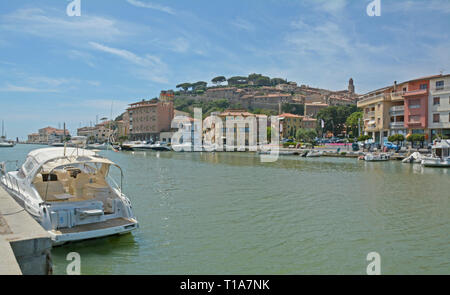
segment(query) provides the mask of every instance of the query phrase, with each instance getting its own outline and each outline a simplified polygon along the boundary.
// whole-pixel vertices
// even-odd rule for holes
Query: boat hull
[[[439,168],[450,168],[450,161],[440,161],[428,160],[424,160],[423,159],[422,164],[424,167]]]

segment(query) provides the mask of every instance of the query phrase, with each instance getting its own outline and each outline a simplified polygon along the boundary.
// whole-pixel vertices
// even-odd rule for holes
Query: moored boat
[[[371,162],[384,161],[389,161],[390,159],[390,154],[385,153],[375,154],[369,153],[364,156],[364,160],[367,161]]]
[[[15,146],[15,143],[14,142],[4,141],[0,140],[0,148],[10,148]]]
[[[159,151],[169,151],[173,150],[171,148],[167,143],[161,142],[160,143],[159,141],[154,144],[150,145],[150,149],[152,150]]]
[[[319,151],[309,151],[306,155],[306,157],[321,157],[323,154],[323,152]]]
[[[439,140],[441,141],[436,141],[434,145],[432,147],[432,156],[430,157],[424,158],[421,163],[424,167],[434,167],[443,168],[450,167],[450,140]]]
[[[5,163],[0,163],[0,183],[4,188],[44,229],[48,231],[55,245],[63,244],[69,242],[127,233],[137,228],[138,223],[132,209],[130,200],[124,195],[120,186],[108,176],[111,167],[116,167],[120,170],[121,180],[123,176],[122,171],[118,165],[90,150],[74,148],[57,148],[40,149],[30,152],[25,162],[19,170],[7,172]]]
[[[0,148],[10,148],[15,146],[15,142],[14,141],[10,141],[6,140],[6,136],[4,134],[4,123],[2,120],[2,133],[0,139]]]
[[[101,144],[99,143],[95,143],[93,144],[88,144],[86,147],[86,149],[97,150],[107,150],[112,146],[109,144],[105,143]]]

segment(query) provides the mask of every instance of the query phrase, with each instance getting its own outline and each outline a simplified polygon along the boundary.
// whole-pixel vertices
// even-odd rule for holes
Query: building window
[[[419,123],[420,121],[420,116],[415,115],[411,115],[410,117],[409,115],[409,122],[414,123]]]
[[[440,121],[440,114],[433,114],[433,123],[439,123]]]
[[[439,90],[444,88],[444,81],[437,81],[436,84],[436,89]]]
[[[409,104],[409,108],[412,109],[417,109],[421,107],[420,100],[416,100],[418,99],[414,100],[411,100]]]
[[[440,105],[440,97],[434,97],[433,101],[433,105]]]
[[[421,84],[420,87],[421,90],[427,89],[427,84]]]

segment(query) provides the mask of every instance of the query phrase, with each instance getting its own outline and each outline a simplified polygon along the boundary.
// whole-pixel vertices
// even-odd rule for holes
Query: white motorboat
[[[99,143],[95,143],[93,144],[88,144],[86,147],[86,149],[97,150],[107,150],[112,146],[109,144],[105,143],[101,144]]]
[[[65,144],[61,142],[52,142],[54,143],[50,143],[49,146],[56,147],[64,147]]]
[[[184,143],[172,145],[172,149],[177,152],[193,152],[194,148],[193,144],[190,142],[186,142]]]
[[[309,151],[306,155],[306,157],[321,157],[323,154],[323,152],[319,151]]]
[[[124,151],[134,151],[136,147],[142,147],[143,145],[147,145],[147,143],[142,141],[133,141],[129,142],[125,142],[121,145],[121,149]]]
[[[367,161],[371,162],[384,161],[389,161],[390,159],[390,154],[385,153],[375,154],[369,153],[364,156],[364,160]]]
[[[131,146],[131,149],[134,151],[147,151],[152,149],[152,144],[148,143],[144,141],[142,142],[137,142]]]
[[[402,163],[416,163],[420,164],[425,157],[423,155],[418,152],[414,152],[409,156],[402,160]]]
[[[159,151],[169,151],[173,150],[171,148],[167,143],[161,142],[160,143],[159,141],[154,144],[150,145],[150,149],[152,150]]]
[[[2,141],[0,138],[0,148],[10,148],[15,146],[15,143],[6,141]]]
[[[75,148],[44,148],[30,152],[25,162],[19,170],[7,172],[5,163],[0,163],[0,183],[17,202],[48,231],[55,245],[59,245],[69,242],[127,233],[137,228],[138,223],[132,209],[130,200],[123,194],[122,189],[109,175],[110,168],[114,166],[120,170],[121,184],[123,176],[121,168],[116,164],[108,159],[98,155],[93,151]]]
[[[436,141],[434,145],[432,147],[432,156],[423,159],[421,164],[426,167],[450,167],[450,140],[439,140],[441,141]]]

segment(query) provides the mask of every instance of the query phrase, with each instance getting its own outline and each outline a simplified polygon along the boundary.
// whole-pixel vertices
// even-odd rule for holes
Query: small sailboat
[[[2,133],[0,139],[0,148],[10,148],[15,146],[15,143],[12,141],[8,141],[6,140],[6,136],[4,134],[4,121],[2,121]]]

